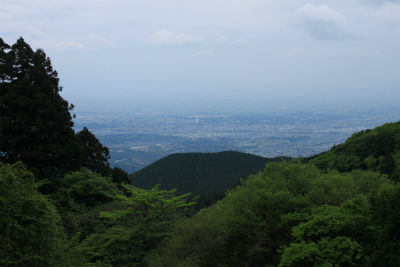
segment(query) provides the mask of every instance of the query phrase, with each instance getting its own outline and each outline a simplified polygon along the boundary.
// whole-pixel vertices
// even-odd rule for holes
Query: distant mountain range
[[[133,185],[146,189],[150,189],[159,183],[161,189],[177,189],[177,194],[192,193],[196,195],[225,190],[234,185],[239,183],[240,179],[246,179],[250,174],[255,174],[262,170],[266,163],[292,159],[288,157],[266,158],[256,155],[233,151],[226,151],[214,153],[178,153],[169,155],[128,176],[132,181]]]
[[[250,154],[232,151],[225,151],[216,153],[183,153],[171,154],[128,176],[134,185],[148,190],[159,183],[161,189],[177,189],[177,194],[192,193],[196,195],[206,194],[225,190],[239,183],[240,179],[244,179],[251,175],[263,170],[266,163],[276,162],[284,160],[290,161],[292,158],[287,157],[267,158]],[[388,123],[373,129],[365,130],[355,133],[342,144],[333,147],[329,151],[303,159],[303,162],[314,164],[321,169],[336,169],[340,171],[350,171],[354,169],[360,169],[378,171],[389,176],[393,180],[400,180],[400,122]]]

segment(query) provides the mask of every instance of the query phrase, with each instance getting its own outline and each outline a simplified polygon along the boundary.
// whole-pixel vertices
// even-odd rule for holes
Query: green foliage
[[[400,261],[400,185],[394,181],[400,181],[400,122],[386,124],[377,128],[353,134],[345,143],[334,147],[329,151],[304,160],[312,164],[302,164],[298,161],[287,162],[280,159],[269,159],[232,151],[212,154],[195,153],[171,155],[132,175],[135,184],[147,189],[124,185],[129,182],[127,173],[118,168],[111,169],[108,162],[109,152],[87,128],[75,134],[70,113],[73,107],[60,96],[57,73],[42,50],[33,51],[21,37],[12,47],[0,40],[0,160],[6,164],[0,163],[0,266],[259,266],[398,266]],[[188,194],[175,197],[175,192],[192,192],[199,195],[197,209],[204,208],[189,218],[194,212],[194,203],[188,202]],[[47,197],[38,192],[39,185],[52,187]],[[165,191],[154,185],[160,183]],[[35,183],[35,175],[41,183]]]
[[[374,231],[369,228],[371,218],[370,209],[367,197],[360,195],[344,203],[339,207],[325,205],[314,208],[310,216],[303,222],[292,228],[292,232],[295,242],[281,248],[282,256],[280,266],[296,266],[303,265],[306,261],[311,266],[334,266],[353,265],[370,266],[369,248],[371,240],[366,241],[366,236],[374,235]]]
[[[0,161],[6,163],[14,163],[21,160],[34,173],[37,179],[51,179],[52,184],[48,185],[44,191],[50,192],[55,191],[59,179],[66,173],[77,170],[81,167],[86,167],[105,176],[113,175],[115,181],[128,183],[127,174],[120,169],[110,169],[108,161],[110,157],[108,148],[102,145],[98,140],[86,127],[75,135],[73,128],[72,117],[70,113],[74,106],[63,99],[60,95],[62,88],[59,84],[58,74],[52,67],[50,60],[42,50],[33,51],[23,38],[19,38],[15,44],[10,47],[0,37]]]
[[[362,131],[355,133],[342,144],[334,147],[329,151],[309,161],[310,163],[314,164],[319,168],[324,170],[331,169],[336,169],[343,172],[348,172],[355,169],[360,169],[376,171],[389,175],[390,178],[397,181],[400,180],[400,162],[398,152],[400,149],[400,121],[393,123],[388,123],[370,130]]]
[[[92,208],[96,206],[112,202],[120,192],[112,181],[112,178],[108,177],[104,177],[99,174],[92,172],[86,168],[81,168],[81,170],[72,173],[65,176],[61,181],[59,189],[52,196],[58,205],[74,211],[87,210],[87,208]]]
[[[395,149],[395,153],[392,156],[394,163],[394,167],[393,172],[391,176],[395,180],[398,182],[400,182],[400,149],[396,150]]]
[[[121,184],[123,183],[130,184],[131,182],[128,177],[128,173],[119,168],[115,167],[112,169],[108,161],[110,158],[109,151],[108,147],[102,145],[98,139],[89,131],[87,127],[85,127],[75,135],[79,138],[78,139],[82,150],[83,156],[80,165],[81,167],[85,167],[93,172],[101,174],[104,177],[112,177],[113,182],[117,184]]]
[[[228,239],[228,235],[230,231],[228,223],[228,218],[220,209],[220,205],[216,205],[202,210],[195,214],[192,218],[179,221],[174,228],[172,238],[166,240],[159,249],[151,252],[149,257],[149,266],[157,267],[168,266],[186,267],[199,266],[224,266],[225,260],[224,256],[230,252],[226,251]],[[240,266],[240,264],[235,265]]]
[[[371,223],[367,226],[375,230],[375,234],[372,239],[371,242],[372,247],[370,251],[372,260],[374,266],[396,266],[400,261],[400,192],[400,184],[398,183],[394,185],[390,184],[385,185],[378,193],[370,196],[369,201],[371,204]]]
[[[48,201],[46,197],[37,192],[37,186],[34,181],[34,177],[21,162],[11,165],[7,165],[0,164],[0,205],[1,209],[0,224],[0,266],[59,266],[63,257],[63,240],[62,229],[58,226],[60,218],[56,211],[55,207]]]
[[[276,264],[280,261],[276,251],[284,239],[287,233],[279,227],[279,221],[280,215],[300,209],[308,205],[307,199],[304,195],[306,188],[310,188],[310,182],[318,176],[319,170],[312,166],[296,164],[285,163],[268,164],[263,172],[250,177],[235,189],[230,191],[225,198],[209,208],[202,210],[191,218],[177,230],[177,235],[170,240],[160,254],[162,259],[169,258],[164,266],[258,266],[267,264]],[[296,173],[296,171],[302,170],[302,173]],[[155,262],[153,267],[161,262]]]
[[[83,150],[84,158],[85,162],[82,162],[82,167],[86,167],[92,171],[98,173],[102,174],[104,176],[108,176],[110,171],[108,160],[110,157],[109,153],[109,149],[101,144],[99,140],[88,130],[85,126],[81,131],[76,134]]]
[[[180,153],[170,155],[130,175],[133,185],[146,189],[150,189],[157,184],[160,184],[160,188],[167,189],[177,189],[177,194],[182,194],[191,192],[195,195],[204,194],[225,190],[237,184],[240,180],[245,178],[251,174],[255,174],[262,170],[267,162],[275,162],[282,161],[282,158],[272,158],[270,159],[245,153],[230,151],[215,153]]]
[[[218,201],[222,199],[226,196],[226,190],[220,190],[222,191],[208,193],[206,194],[201,194],[197,196],[195,196],[192,200],[196,202],[196,203],[191,210],[194,211],[198,211],[201,209],[206,208],[213,205]]]
[[[372,220],[369,197],[376,199],[382,189],[393,186],[387,178],[376,173],[355,170],[351,173],[340,173],[336,171],[324,173],[312,165],[307,165],[296,162],[288,162],[267,164],[263,172],[250,177],[234,190],[230,190],[226,197],[211,207],[203,210],[178,225],[175,233],[151,259],[150,266],[278,266],[327,266],[353,264],[363,265],[373,262],[369,254],[382,249],[375,247],[374,239],[378,238],[383,228],[378,224],[371,224]],[[386,227],[393,230],[395,225]],[[364,248],[361,252],[360,245]]]
[[[333,238],[325,237],[320,239],[317,243],[313,242],[307,243],[303,241],[299,243],[293,243],[285,249],[279,266],[322,266],[326,267],[341,266],[351,266],[355,255],[358,250],[359,244],[346,237],[337,236]]]
[[[114,183],[118,184],[119,188],[123,188],[121,186],[121,184],[131,184],[131,181],[128,176],[128,173],[121,169],[122,168],[115,167],[114,168],[110,170],[112,178]]]
[[[72,128],[73,124],[70,111],[74,107],[65,100],[59,94],[62,89],[59,85],[59,80],[57,76],[57,72],[53,70],[50,60],[42,50],[33,51],[23,38],[19,38],[15,44],[10,47],[2,42],[0,57],[1,66],[0,101],[0,158],[1,162],[14,163],[22,160],[34,173],[37,178],[58,178],[68,171],[78,169],[81,158],[81,151]]]
[[[349,173],[341,173],[337,171],[329,171],[326,173],[321,173],[317,180],[314,181],[314,185],[309,194],[310,200],[316,205],[321,205],[325,204],[338,206],[347,200],[355,197],[360,194],[367,195],[372,190],[378,188],[390,182],[385,175],[380,175],[379,173],[359,170],[354,170]]]
[[[194,203],[187,203],[187,195],[183,195],[178,197],[174,196],[175,191],[160,190],[157,186],[149,191],[131,186],[124,186],[127,192],[127,196],[120,195],[119,198],[124,206],[120,209],[116,209],[108,212],[103,212],[99,215],[106,220],[111,227],[102,232],[91,235],[82,242],[81,248],[91,261],[93,266],[100,262],[106,266],[146,266],[146,255],[152,250],[156,249],[162,240],[171,235],[172,224],[180,215],[184,211]]]
[[[65,176],[61,181],[58,190],[50,196],[57,207],[62,217],[65,230],[70,237],[80,232],[80,237],[84,238],[88,235],[95,232],[104,227],[103,223],[97,218],[100,212],[119,207],[117,203],[111,203],[117,200],[117,195],[122,193],[118,189],[116,184],[112,182],[112,177],[104,177],[99,174],[92,172],[86,168],[82,168],[81,170]]]
[[[306,216],[292,228],[292,234],[295,241],[281,248],[282,255],[280,266],[299,266],[303,265],[316,266],[396,266],[399,261],[400,238],[399,209],[399,185],[391,183],[388,180],[376,179],[374,183],[369,183],[369,190],[362,190],[364,194],[360,194],[338,206],[331,206],[325,205],[314,208],[309,216]],[[371,173],[364,173],[367,177],[364,181],[373,181]],[[359,179],[361,172],[354,178]],[[290,214],[285,217],[291,218]]]

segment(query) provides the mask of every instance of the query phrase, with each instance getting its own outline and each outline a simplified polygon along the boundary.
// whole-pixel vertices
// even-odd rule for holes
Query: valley
[[[86,101],[82,109],[78,103],[74,112],[77,116],[74,128],[78,130],[86,126],[100,141],[104,145],[109,146],[111,157],[110,162],[112,166],[120,167],[129,173],[133,173],[157,160],[173,153],[194,152],[215,152],[233,150],[268,157],[286,156],[291,157],[305,157],[317,154],[328,150],[335,144],[342,143],[352,134],[361,130],[375,127],[382,124],[399,120],[400,116],[400,108],[393,106],[375,108],[371,106],[323,106],[281,109],[275,108],[268,109],[261,106],[254,105],[251,109],[224,103],[210,104],[200,104],[189,106],[160,105],[156,108],[138,103],[130,105],[125,102],[106,102],[100,105],[98,101],[92,105],[90,101]]]

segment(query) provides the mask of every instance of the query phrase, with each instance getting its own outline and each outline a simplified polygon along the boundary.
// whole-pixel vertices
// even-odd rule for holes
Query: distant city
[[[314,155],[330,149],[333,145],[342,143],[355,132],[376,127],[383,124],[400,120],[400,108],[396,106],[330,106],[283,107],[277,108],[258,105],[248,106],[232,105],[225,103],[206,103],[176,106],[172,104],[149,105],[145,103],[124,101],[87,101],[76,103],[77,108],[72,112],[78,116],[74,119],[76,131],[86,127],[98,138],[103,145],[109,147],[111,156],[110,162],[112,166],[120,167],[129,173],[133,173],[159,159],[173,153],[198,152],[214,152],[231,150],[254,154],[266,157],[277,157],[281,156],[302,157]]]

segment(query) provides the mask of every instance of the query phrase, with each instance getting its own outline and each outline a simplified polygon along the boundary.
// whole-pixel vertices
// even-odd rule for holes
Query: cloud
[[[196,53],[195,56],[202,56],[200,57],[211,56],[215,54],[216,53],[212,50],[208,50],[204,51],[201,51]]]
[[[400,4],[400,0],[359,0],[359,2],[365,5],[368,5],[378,7],[383,6],[387,4]]]
[[[91,41],[96,44],[112,46],[116,45],[111,41],[104,37],[97,35],[93,34],[89,34],[89,37],[90,41]]]
[[[229,42],[238,43],[247,43],[247,40],[245,39],[240,38],[238,39],[231,40],[227,37],[223,35],[219,35],[217,38],[217,43],[225,43]]]
[[[223,35],[219,35],[217,38],[217,42],[220,43],[226,42],[229,41],[228,37],[227,37]]]
[[[297,22],[301,29],[314,38],[321,40],[342,40],[351,37],[356,36],[350,32],[347,28],[346,23],[346,17],[338,13],[326,5],[315,6],[311,4],[306,4],[297,11]]]
[[[43,31],[38,28],[34,26],[26,26],[24,30],[24,32],[27,36],[37,40],[42,40],[48,38],[48,35],[43,32]]]
[[[308,53],[305,49],[301,48],[296,48],[294,49],[288,50],[283,52],[283,54],[289,57],[295,58],[304,56],[308,54]]]
[[[58,51],[63,50],[86,50],[87,48],[82,44],[78,42],[70,40],[67,40],[58,42],[51,40],[42,40],[44,41],[39,41],[35,42],[37,47],[44,48],[42,49],[49,50],[54,50]]]
[[[236,38],[235,43],[247,43],[247,40],[243,39],[237,39]]]
[[[71,40],[63,40],[57,41],[49,35],[37,27],[33,26],[25,26],[22,31],[26,40],[34,47],[39,48],[46,50],[53,50],[57,51],[64,50],[84,50],[87,48],[79,42]]]
[[[161,30],[146,38],[146,40],[152,44],[157,45],[179,45],[189,43],[194,43],[199,42],[203,40],[201,36],[197,35],[191,35],[180,33],[182,34],[177,34],[165,30]]]

